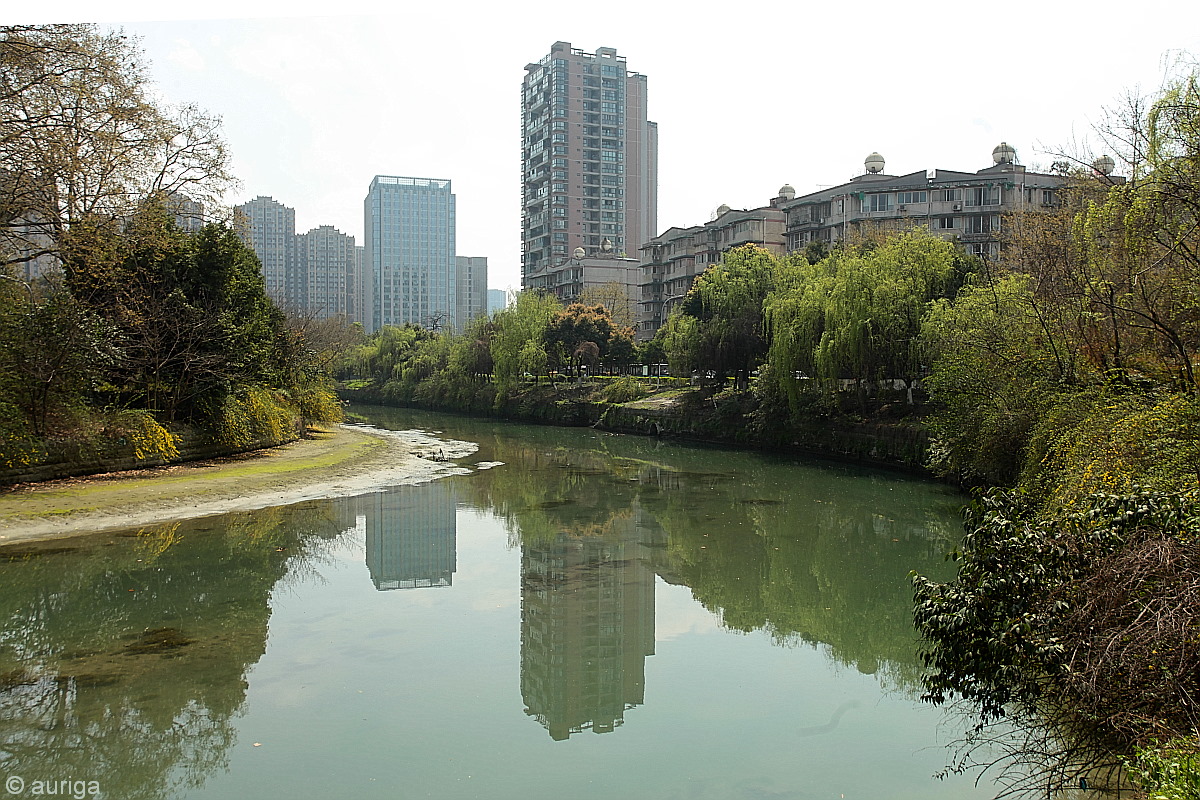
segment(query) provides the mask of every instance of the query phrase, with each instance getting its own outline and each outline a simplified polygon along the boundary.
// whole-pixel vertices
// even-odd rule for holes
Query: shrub
[[[297,413],[280,394],[264,387],[251,385],[226,396],[210,418],[209,423],[214,440],[218,443],[235,448],[249,447],[254,444],[273,445],[294,439],[297,434],[298,424]]]
[[[640,399],[646,396],[648,392],[643,385],[636,377],[626,375],[616,379],[605,386],[602,392],[603,398],[610,403],[625,403]]]
[[[154,459],[170,461],[178,457],[179,436],[170,432],[156,420],[150,412],[138,410],[126,410],[118,413],[115,420],[114,428],[126,438],[134,448],[134,454],[137,459],[143,461]]]
[[[1184,737],[1170,740],[1162,744],[1156,743],[1138,750],[1128,765],[1128,773],[1132,779],[1145,793],[1148,800],[1200,800],[1200,741],[1195,737]]]

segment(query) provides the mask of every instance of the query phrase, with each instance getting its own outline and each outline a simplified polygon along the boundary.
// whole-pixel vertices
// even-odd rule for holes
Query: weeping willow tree
[[[792,400],[796,397],[804,380],[817,379],[826,388],[836,388],[838,380],[854,380],[859,388],[860,402],[865,411],[868,387],[876,381],[901,378],[911,385],[922,369],[919,341],[921,322],[931,301],[957,289],[972,262],[952,243],[919,228],[899,235],[836,251],[815,264],[791,263],[783,270],[780,285],[765,298],[763,314],[772,340],[768,358],[770,381]]]
[[[559,301],[553,296],[537,291],[525,291],[517,296],[515,303],[494,315],[490,349],[493,368],[493,378],[497,391],[497,402],[501,401],[517,384],[523,372],[540,372],[544,370],[545,353],[543,336],[551,320],[561,307]]]
[[[672,364],[714,373],[719,380],[735,375],[740,385],[745,385],[751,372],[760,364],[767,350],[762,321],[763,302],[776,278],[782,263],[770,251],[751,243],[725,253],[722,263],[711,268],[696,278],[666,336],[668,357]]]

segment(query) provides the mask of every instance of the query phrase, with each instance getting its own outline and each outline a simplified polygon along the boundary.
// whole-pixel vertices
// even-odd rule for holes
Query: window
[[[937,227],[943,230],[955,228],[955,217],[939,217],[937,221]]]
[[[1051,206],[1055,205],[1056,199],[1054,190],[1042,190],[1042,204],[1045,206]]]
[[[892,196],[889,194],[873,194],[866,195],[863,201],[863,207],[865,211],[877,212],[890,210],[891,206]]]
[[[897,193],[896,203],[900,205],[903,205],[927,202],[927,191],[908,191]]]
[[[1000,190],[998,186],[983,186],[968,188],[966,196],[966,205],[971,206],[979,206],[1000,204]]]
[[[982,234],[991,232],[998,229],[999,216],[983,214],[985,215],[976,215],[964,218],[964,232],[970,234]]]
[[[950,189],[942,189],[934,191],[934,200],[941,202],[959,202],[962,198],[962,190],[957,188]]]

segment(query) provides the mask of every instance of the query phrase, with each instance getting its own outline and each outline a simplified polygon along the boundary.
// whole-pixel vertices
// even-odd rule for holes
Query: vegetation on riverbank
[[[1200,345],[1200,203],[1200,87],[1193,71],[1148,103],[1134,101],[1114,123],[1108,143],[1124,163],[1127,181],[1108,181],[1101,170],[1074,181],[1056,212],[1011,221],[1006,263],[972,279],[953,301],[938,302],[925,321],[931,372],[926,384],[938,411],[931,417],[934,467],[973,483],[1005,487],[982,494],[968,517],[957,580],[943,584],[915,577],[917,625],[926,639],[929,699],[963,698],[979,706],[978,742],[988,742],[998,719],[1048,722],[1035,769],[1020,780],[1040,792],[1095,781],[1101,764],[1139,783],[1153,798],[1200,796],[1194,765],[1200,696],[1200,502],[1200,390],[1194,369]]]
[[[0,38],[0,468],[28,467],[59,458],[90,459],[125,453],[141,461],[169,461],[176,458],[180,426],[189,426],[232,450],[281,442],[303,434],[308,421],[333,422],[341,417],[312,323],[288,318],[267,296],[260,263],[228,221],[201,225],[201,201],[213,201],[231,180],[217,120],[193,108],[169,109],[154,103],[141,53],[127,38],[86,25],[4,26]]]

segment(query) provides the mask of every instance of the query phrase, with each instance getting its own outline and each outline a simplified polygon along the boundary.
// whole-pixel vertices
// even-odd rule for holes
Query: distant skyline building
[[[635,256],[642,243],[657,234],[657,124],[647,119],[647,76],[627,70],[626,59],[609,46],[588,53],[560,40],[542,60],[527,65],[522,88],[521,159],[522,181],[522,288],[528,288],[536,276],[563,263],[580,247],[587,258],[601,255],[604,245],[613,255]]]
[[[487,315],[488,271],[487,256],[456,256],[457,290],[457,308],[458,330],[463,330],[469,321],[474,318]]]
[[[455,330],[457,325],[457,293],[455,240],[455,200],[450,180],[378,175],[373,178],[364,202],[364,270],[369,276],[371,319],[366,326],[369,333],[384,325],[416,324],[430,329]]]
[[[254,200],[235,206],[235,210],[245,215],[249,226],[243,237],[259,258],[268,294],[277,304],[287,307],[303,307],[296,275],[295,248],[296,244],[295,211],[269,196],[258,196]]]
[[[487,292],[487,312],[489,316],[500,310],[504,309],[507,304],[507,292],[499,289],[489,289]]]
[[[352,322],[363,322],[361,274],[361,258],[353,236],[342,233],[332,226],[319,226],[297,237],[296,258],[297,268],[302,284],[301,291],[303,306],[308,313],[320,318],[342,316]]]

